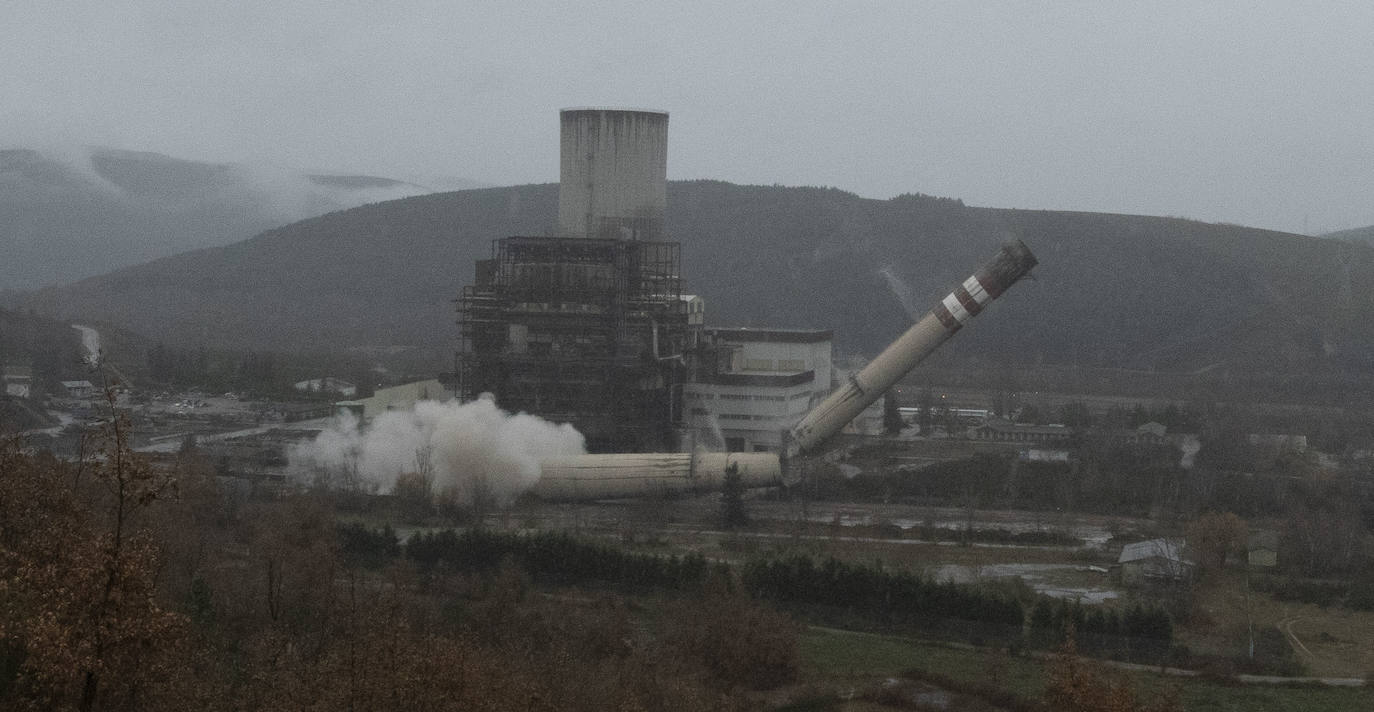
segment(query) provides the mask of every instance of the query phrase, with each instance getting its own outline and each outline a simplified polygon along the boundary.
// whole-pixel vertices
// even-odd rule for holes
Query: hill
[[[876,352],[975,268],[1009,235],[1024,239],[1042,260],[1035,281],[1020,285],[939,359],[977,358],[993,363],[1058,364],[1181,371],[1231,369],[1280,373],[1374,367],[1374,248],[1344,242],[1172,218],[968,207],[958,201],[915,195],[874,201],[833,189],[744,186],[702,180],[669,184],[668,231],[681,244],[688,291],[706,296],[710,324],[834,328],[839,352]],[[456,340],[452,299],[473,277],[473,259],[488,256],[492,239],[507,235],[544,233],[556,220],[557,185],[531,185],[420,196],[337,212],[268,231],[250,240],[161,259],[59,288],[45,289],[17,301],[46,313],[105,319],[169,343],[301,351],[352,346],[424,348],[441,368]]]
[[[1348,241],[1374,245],[1374,226],[1368,226],[1364,227],[1334,232],[1323,235],[1326,238],[1344,240]]]
[[[434,192],[425,186],[372,176],[315,175],[245,165],[192,162],[154,153],[98,149],[60,152],[16,149],[0,151],[0,227],[0,289],[25,289],[66,282],[192,249],[230,243],[304,218],[366,203]]]
[[[35,393],[59,394],[61,380],[100,380],[87,363],[87,352],[83,344],[82,333],[69,323],[36,314],[0,309],[0,367],[18,367],[31,369]],[[148,341],[114,325],[85,321],[99,332],[100,346],[106,362],[118,372],[132,377],[142,372]]]

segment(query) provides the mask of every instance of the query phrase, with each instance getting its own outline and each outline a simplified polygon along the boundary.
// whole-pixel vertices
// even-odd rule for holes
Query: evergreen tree
[[[884,398],[884,405],[883,426],[885,434],[890,435],[898,435],[905,427],[905,423],[902,418],[895,392],[889,391]]]
[[[736,463],[731,463],[725,470],[723,479],[721,500],[722,506],[722,518],[724,526],[728,529],[733,529],[747,526],[749,522],[749,516],[743,500],[744,486]]]

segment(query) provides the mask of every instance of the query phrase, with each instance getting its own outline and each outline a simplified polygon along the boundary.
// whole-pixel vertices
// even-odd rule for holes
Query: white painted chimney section
[[[688,453],[603,454],[559,458],[540,461],[541,477],[531,492],[544,500],[570,501],[686,494],[720,491],[728,468],[735,467],[743,487],[752,488],[776,486],[783,483],[779,457],[772,453],[728,453],[698,452]]]
[[[939,304],[840,388],[809,412],[791,431],[787,453],[789,457],[814,451],[959,330],[964,325],[1039,263],[1023,242],[1014,240],[1003,246],[992,260],[943,299]]]

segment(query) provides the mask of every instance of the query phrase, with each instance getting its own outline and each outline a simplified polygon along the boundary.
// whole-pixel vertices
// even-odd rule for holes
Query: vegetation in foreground
[[[642,557],[549,535],[517,540],[480,532],[412,538],[404,555],[358,556],[376,546],[396,548],[396,539],[337,525],[328,498],[312,492],[261,502],[221,489],[192,449],[170,468],[156,468],[127,451],[127,422],[117,416],[91,445],[100,455],[72,463],[5,447],[0,463],[0,707],[37,709],[561,709],[744,709],[790,704],[820,683],[831,697],[840,676],[873,682],[875,674],[917,680],[1005,708],[1033,708],[1048,699],[1056,709],[1146,709],[1148,700],[1131,687],[1154,684],[1066,672],[1046,673],[1041,664],[997,646],[985,652],[921,646],[868,637],[857,654],[841,637],[798,636],[797,625],[749,592],[771,599],[796,588],[777,582],[806,572],[813,596],[863,603],[850,589],[867,580],[886,599],[911,588],[917,609],[969,593],[949,587],[923,588],[921,582],[869,568],[793,561],[780,568],[759,565],[738,575],[696,557]],[[1200,697],[1189,682],[1180,698],[1224,710],[1225,687]],[[902,707],[904,691],[874,689],[871,704]],[[600,568],[591,590],[569,575],[583,567]],[[987,598],[992,617],[1011,612],[1010,600]],[[900,665],[874,658],[897,645]]]
[[[273,502],[244,501],[218,490],[206,467],[188,455],[171,470],[154,468],[127,450],[124,419],[116,417],[99,445],[101,457],[75,463],[24,454],[11,443],[0,454],[0,709],[295,709],[444,710],[738,709],[752,707],[752,689],[785,683],[796,671],[796,629],[786,618],[709,579],[689,594],[633,600],[607,592],[541,591],[513,563],[475,574],[396,561],[374,570],[342,559],[332,512],[323,498],[304,493]]]
[[[974,649],[873,634],[812,628],[801,639],[804,675],[814,682],[833,681],[836,688],[855,690],[855,694],[880,697],[885,678],[938,681],[945,690],[964,690],[983,702],[1007,709],[1036,709],[1056,680],[1065,676],[1063,655],[1045,659],[1007,653],[993,648]],[[1225,678],[1160,676],[1157,671],[1122,671],[1084,663],[1073,669],[1082,681],[1100,681],[1106,689],[1116,689],[1119,698],[1135,695],[1137,705],[1176,699],[1176,708],[1196,711],[1339,712],[1369,709],[1374,697],[1369,688],[1331,687],[1319,685],[1240,685]],[[818,704],[814,709],[841,709],[838,698],[831,696],[827,706]],[[1085,709],[1142,709],[1138,706],[1105,706]],[[966,709],[989,709],[971,705]],[[1049,709],[1076,709],[1056,706]]]

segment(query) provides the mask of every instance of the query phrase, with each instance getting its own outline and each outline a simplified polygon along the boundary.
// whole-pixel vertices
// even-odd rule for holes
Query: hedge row
[[[1029,621],[1031,646],[1042,648],[1055,648],[1063,642],[1069,629],[1073,629],[1077,648],[1088,654],[1112,658],[1156,662],[1169,653],[1173,634],[1173,626],[1169,614],[1161,607],[1136,604],[1120,609],[1102,606],[1084,606],[1079,603],[1041,596],[1031,609]]]
[[[1027,618],[1023,603],[1009,592],[981,586],[934,581],[907,571],[886,570],[880,565],[846,563],[832,558],[820,561],[804,554],[791,557],[750,561],[737,572],[740,583],[754,596],[828,620],[982,641],[991,639],[1020,644]],[[373,567],[402,554],[426,571],[438,568],[467,572],[492,571],[508,558],[521,566],[534,581],[552,585],[607,585],[628,591],[696,589],[714,571],[729,573],[727,564],[710,562],[696,552],[680,556],[628,552],[612,544],[579,539],[564,533],[546,532],[525,534],[478,530],[415,533],[402,547],[390,527],[372,530],[354,524],[339,527],[340,548],[349,561]],[[1089,607],[1041,596],[1030,612],[1031,645],[1056,646],[1071,623],[1076,631],[1080,647],[1104,654],[1137,658],[1167,651],[1173,627],[1163,608],[1135,606],[1119,611],[1103,607]]]
[[[852,616],[886,626],[973,637],[1018,638],[1025,618],[1020,602],[1005,594],[969,585],[933,581],[906,571],[889,571],[875,565],[850,564],[831,558],[819,563],[809,556],[799,555],[782,559],[753,561],[744,567],[740,577],[746,589],[757,596],[795,607],[819,607],[831,615]]]
[[[405,547],[406,556],[424,569],[441,566],[460,571],[491,571],[507,558],[516,562],[537,582],[556,585],[572,585],[602,583],[633,590],[661,589],[684,590],[700,585],[713,567],[700,554],[690,553],[682,556],[642,554],[623,551],[611,545],[580,540],[563,533],[546,532],[531,534],[501,533],[475,529],[460,533],[450,530],[433,533],[417,533],[408,540]],[[726,570],[725,564],[715,564],[715,569]]]
[[[1309,603],[1323,607],[1342,606],[1354,610],[1365,611],[1374,610],[1374,576],[1367,574],[1352,582],[1314,580],[1274,576],[1258,576],[1252,579],[1251,586],[1254,590],[1271,594],[1276,600]]]

